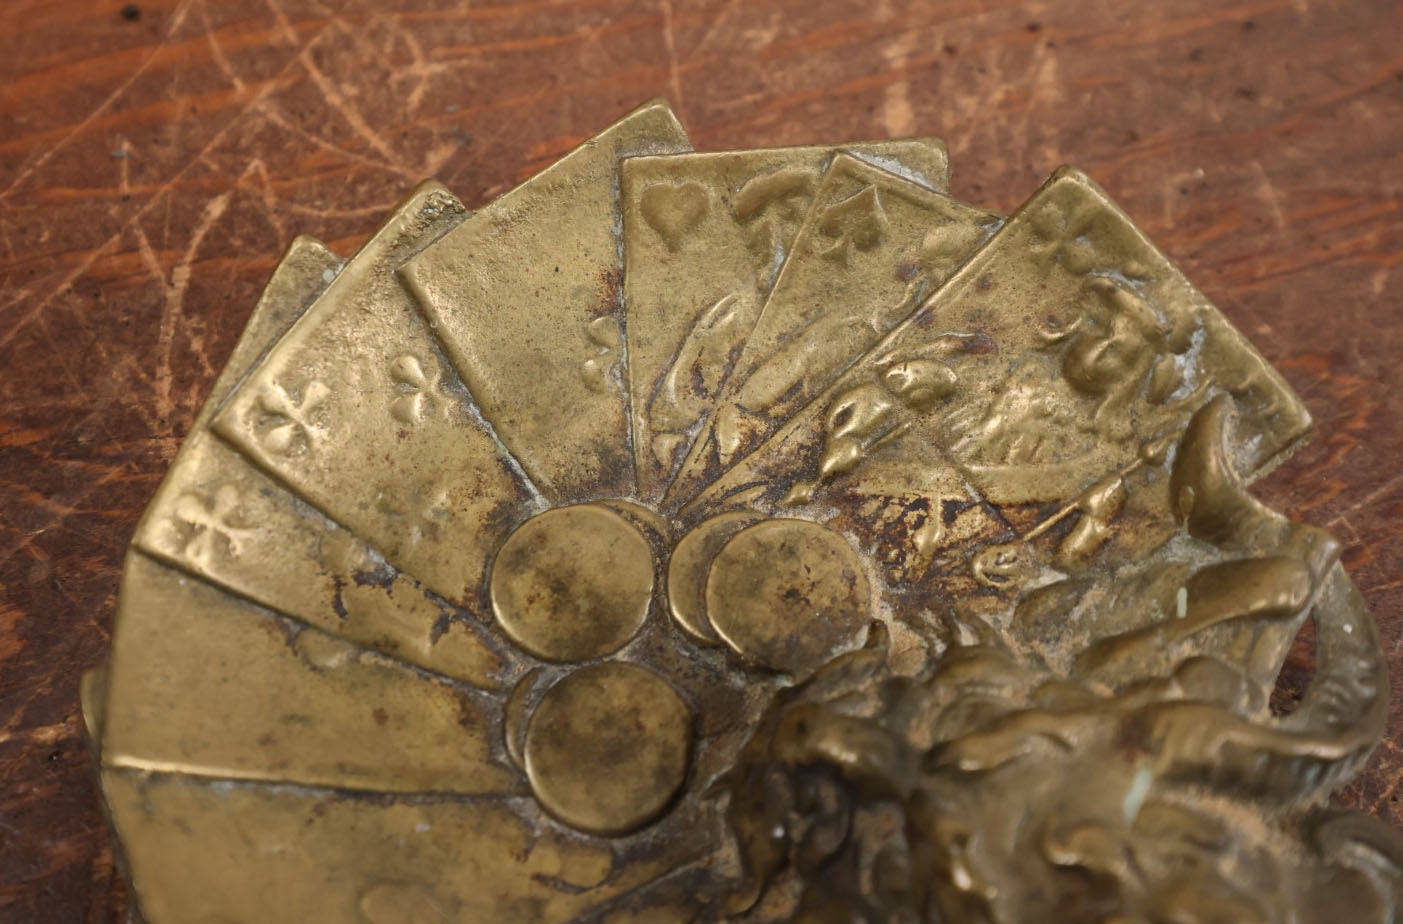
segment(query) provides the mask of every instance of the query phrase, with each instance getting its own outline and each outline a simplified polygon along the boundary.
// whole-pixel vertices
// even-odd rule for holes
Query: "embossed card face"
[[[1260,471],[1304,436],[1310,418],[1284,381],[1090,180],[1073,170],[1056,173],[958,273],[792,420],[691,503],[698,510],[762,485],[766,503],[801,504],[864,479],[872,470],[901,468],[922,481],[943,470],[975,493],[965,501],[1004,508],[1072,501],[1105,477],[1163,465],[1163,443],[1182,431],[1190,415],[1214,394],[1231,393],[1240,409],[1232,462],[1245,474]]]
[[[655,892],[695,886],[696,875],[673,876],[659,889],[647,885],[690,857],[677,844],[624,846],[600,840],[585,841],[517,813],[507,798],[344,799],[324,789],[233,783],[216,788],[186,779],[110,771],[106,791],[112,814],[127,835],[135,891],[145,898],[142,910],[151,921],[199,924],[228,921],[291,924],[350,922],[357,924],[438,924],[444,922],[519,924],[584,920],[628,922],[686,921],[695,910],[696,894],[685,893],[659,917]],[[237,916],[206,915],[210,908],[237,910]],[[647,905],[635,915],[628,904],[635,895]],[[606,916],[581,916],[602,907]]]
[[[251,459],[333,519],[378,549],[390,563],[454,603],[478,608],[487,557],[515,521],[528,513],[534,498],[531,489],[478,414],[393,269],[463,219],[463,206],[437,183],[421,185],[353,259],[215,416],[213,428]]]
[[[783,263],[826,167],[839,148],[817,146],[630,158],[622,164],[624,279],[632,424],[640,497],[657,501],[677,467],[698,423],[709,410]],[[947,157],[944,144],[934,138],[851,144],[842,149],[898,170],[933,188],[946,189]]]
[[[779,276],[735,362],[734,369],[668,495],[671,502],[683,502],[772,433],[815,396],[852,361],[909,314],[997,229],[1003,219],[842,153],[833,159]]]
[[[622,157],[690,151],[685,134],[667,105],[659,102],[641,107],[518,188],[503,195],[405,265],[401,272],[487,419],[545,496],[554,501],[632,495],[635,482],[629,443],[622,292],[617,169]]]
[[[507,794],[520,789],[514,770],[494,757],[489,735],[497,708],[494,701],[295,623],[134,552],[127,562],[120,615],[122,630],[109,663],[108,697],[123,707],[108,714],[103,732],[104,763],[110,767],[228,779],[261,780],[363,791]]]
[[[484,688],[497,684],[508,659],[479,620],[428,594],[417,582],[396,571],[366,543],[307,504],[206,429],[209,418],[248,368],[301,314],[338,271],[341,260],[319,243],[302,237],[293,243],[272,277],[241,338],[138,527],[132,544],[158,559],[311,626],[438,673]]]
[[[311,302],[333,281],[343,265],[343,260],[323,243],[305,235],[300,235],[291,242],[277,264],[244,329],[191,426],[191,433],[204,428],[237,385],[255,367],[262,357],[302,315]]]

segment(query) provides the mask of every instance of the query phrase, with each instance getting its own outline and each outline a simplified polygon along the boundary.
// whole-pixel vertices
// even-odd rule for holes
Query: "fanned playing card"
[[[388,562],[455,604],[479,608],[487,558],[514,523],[531,511],[535,493],[478,413],[394,270],[405,260],[461,222],[467,212],[439,183],[421,184],[351,261],[233,394],[214,419],[213,428],[269,473],[380,551]]]
[[[167,563],[306,624],[443,675],[484,688],[497,684],[509,656],[490,636],[481,622],[427,593],[418,583],[395,570],[370,546],[285,489],[208,429],[208,422],[224,399],[260,356],[288,329],[340,269],[341,260],[317,241],[300,237],[289,247],[252,314],[245,331],[137,529],[132,545]]]
[[[970,486],[980,500],[1002,507],[1072,501],[1104,477],[1134,470],[1163,451],[1164,440],[1182,430],[1188,417],[1215,393],[1232,393],[1241,410],[1233,450],[1238,470],[1250,474],[1262,471],[1303,436],[1310,418],[1283,380],[1104,194],[1082,173],[1065,168],[1054,175],[940,290],[892,330],[767,441],[714,482],[688,506],[696,511],[761,487],[764,502],[784,507],[808,503],[831,485],[837,488],[894,459],[909,472],[947,471]]]
[[[833,159],[777,280],[735,362],[735,368],[697,437],[668,495],[670,502],[683,502],[749,452],[810,401],[850,363],[908,315],[996,230],[1003,220],[996,214],[970,206],[844,153]]]
[[[493,201],[400,270],[486,418],[538,487],[553,502],[632,494],[635,482],[629,436],[618,181],[619,163],[624,157],[691,150],[684,132],[665,102],[653,102],[634,111],[527,182]]]
[[[490,699],[378,656],[315,629],[302,626],[132,551],[127,562],[120,618],[123,628],[108,665],[107,698],[125,705],[107,716],[102,733],[103,761],[112,768],[232,780],[258,780],[361,791],[508,794],[520,788],[515,773],[496,756],[488,733],[497,710]],[[361,698],[371,688],[377,692],[373,704]]]
[[[629,158],[621,167],[627,355],[639,497],[660,500],[699,422],[708,413],[780,269],[827,166],[839,148],[812,146]],[[932,138],[850,144],[841,149],[901,172],[931,188],[946,189],[948,164],[944,143]]]
[[[129,836],[128,859],[145,918],[158,922],[346,922],[350,924],[438,924],[442,922],[559,922],[581,920],[593,910],[614,907],[633,896],[650,897],[649,884],[691,859],[696,850],[681,842],[627,846],[597,840],[581,841],[568,831],[523,816],[508,799],[436,797],[340,799],[327,790],[289,786],[246,785],[215,787],[176,777],[112,773],[105,792],[114,817]],[[667,918],[613,915],[610,922],[685,921],[697,894],[688,889]],[[205,914],[210,909],[237,910],[238,917]],[[695,886],[697,877],[683,874],[680,885]],[[676,889],[676,875],[662,885]]]

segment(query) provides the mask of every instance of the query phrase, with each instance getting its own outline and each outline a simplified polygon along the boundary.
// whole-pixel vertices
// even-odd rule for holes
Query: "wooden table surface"
[[[1267,502],[1343,537],[1347,564],[1377,616],[1398,677],[1403,677],[1403,241],[1403,6],[1393,0],[1076,0],[1018,3],[997,0],[485,0],[141,0],[5,0],[0,38],[0,922],[125,921],[125,901],[90,778],[77,703],[77,677],[106,654],[124,546],[286,241],[304,231],[348,254],[416,179],[436,174],[471,205],[509,188],[647,96],[669,96],[700,150],[925,133],[948,140],[957,196],[1008,211],[1061,162],[1079,164],[1104,185],[1298,389],[1318,422],[1316,440],[1258,489]],[[1399,822],[1403,765],[1403,697],[1395,694],[1391,735],[1344,800]],[[1288,686],[1305,682],[1312,656],[1300,643],[1287,670]]]

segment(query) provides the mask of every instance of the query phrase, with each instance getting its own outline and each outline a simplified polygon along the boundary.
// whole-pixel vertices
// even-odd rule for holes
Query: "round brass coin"
[[[624,516],[602,506],[590,504],[551,509],[525,522],[510,535],[499,552],[491,570],[490,593],[494,614],[505,632],[526,651],[549,661],[566,662],[603,656],[619,649],[636,633],[646,617],[653,586],[654,572],[650,546],[640,533]]]
[[[539,803],[562,822],[595,835],[620,835],[636,830],[660,813],[684,782],[690,747],[690,713],[670,684],[644,667],[612,662],[586,666],[572,673],[546,692],[527,724],[524,751],[527,778]]]
[[[855,635],[868,618],[869,584],[856,553],[843,537],[824,526],[798,519],[769,519],[741,531],[727,543],[712,563],[706,586],[707,617],[721,638],[743,658],[765,667],[794,674],[806,674],[831,657],[836,649]]]
[[[690,638],[704,645],[717,645],[721,643],[706,614],[705,589],[708,571],[714,557],[736,532],[762,518],[753,512],[729,512],[705,521],[684,536],[671,553],[667,574],[667,593],[670,613],[677,624]]]

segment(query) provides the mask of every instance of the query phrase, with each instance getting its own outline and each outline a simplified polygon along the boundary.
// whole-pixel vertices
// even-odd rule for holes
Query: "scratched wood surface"
[[[540,0],[483,2],[344,0],[5,0],[0,27],[0,922],[122,922],[128,913],[87,768],[75,690],[79,673],[105,657],[123,548],[282,247],[295,232],[310,232],[348,254],[414,180],[436,174],[472,205],[510,187],[647,95],[668,95],[702,150],[931,132],[949,140],[957,195],[1008,211],[1060,162],[1076,162],[1100,181],[1292,381],[1319,422],[1317,439],[1259,490],[1292,516],[1329,527],[1348,543],[1347,564],[1378,617],[1398,677],[1403,677],[1403,370],[1403,7],[1394,0],[1082,0],[1025,4],[992,0]],[[1345,800],[1402,822],[1403,698],[1395,694],[1392,734]],[[1308,680],[1311,652],[1303,640],[1287,669],[1285,697]]]

